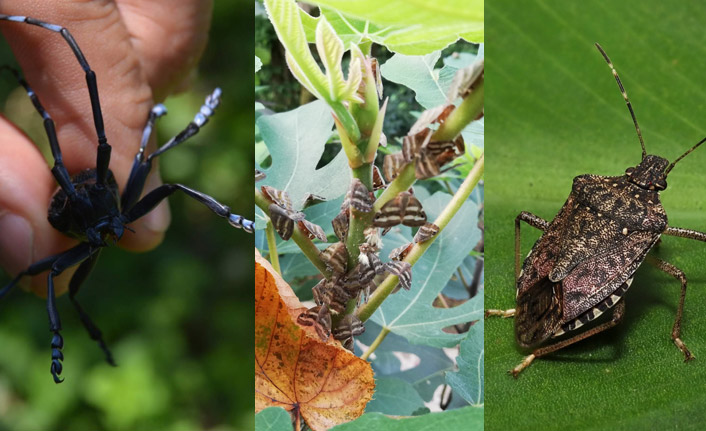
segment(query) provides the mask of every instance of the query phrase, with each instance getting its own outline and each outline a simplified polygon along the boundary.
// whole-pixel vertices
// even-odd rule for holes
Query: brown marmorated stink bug
[[[625,307],[623,297],[644,259],[681,282],[681,293],[671,336],[674,343],[688,361],[694,358],[680,337],[681,322],[687,283],[684,273],[672,264],[647,254],[663,234],[693,239],[706,242],[706,233],[668,226],[666,214],[660,202],[659,192],[667,188],[666,177],[677,163],[704,142],[704,138],[670,164],[665,158],[646,154],[645,145],[632,106],[616,71],[604,50],[596,44],[611,69],[632,117],[642,149],[642,160],[637,166],[628,168],[622,176],[609,177],[587,174],[574,178],[571,192],[566,202],[552,221],[547,221],[529,212],[522,212],[515,218],[515,256],[516,308],[511,310],[487,310],[486,316],[514,317],[516,340],[521,347],[534,350],[509,373],[516,377],[538,357],[546,355],[617,325],[623,317]],[[543,232],[532,248],[520,270],[520,225],[523,221]],[[614,306],[611,319],[582,332],[575,331]]]

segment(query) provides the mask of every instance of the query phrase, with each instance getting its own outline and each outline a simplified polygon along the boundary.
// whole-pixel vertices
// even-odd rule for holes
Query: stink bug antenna
[[[622,84],[617,72],[608,56],[600,45],[597,42],[595,45],[606,61],[610,67],[629,110],[639,139],[642,147],[642,159],[644,159],[646,155],[646,151],[644,141],[635,115],[627,94]]]
[[[665,171],[665,175],[666,175],[672,170],[676,163],[683,159],[686,156],[693,151],[703,143],[706,142],[706,138],[704,138],[696,144],[679,157],[673,162],[669,165]]]

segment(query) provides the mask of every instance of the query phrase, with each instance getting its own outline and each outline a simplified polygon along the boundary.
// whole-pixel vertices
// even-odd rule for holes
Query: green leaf
[[[412,345],[405,338],[390,332],[374,353],[373,368],[377,377],[388,377],[400,379],[410,383],[422,399],[427,402],[432,400],[436,389],[444,383],[444,375],[446,371],[450,371],[455,368],[455,364],[446,354],[443,349],[431,347],[424,345]],[[380,332],[381,327],[371,320],[365,322],[366,332],[356,339],[366,345],[370,345]],[[418,359],[418,363],[414,367],[402,369],[402,364],[397,355],[401,353],[412,355]]]
[[[287,191],[296,209],[301,209],[308,193],[314,194],[327,199],[334,199],[344,194],[350,182],[350,175],[345,154],[341,152],[330,162],[319,169],[315,169],[323,153],[325,144],[331,135],[333,124],[330,110],[324,102],[316,101],[287,112],[261,117],[256,121],[262,137],[272,157],[272,165],[267,169],[263,169],[267,177],[257,185],[269,185],[277,189]]]
[[[583,174],[619,175],[640,161],[640,147],[631,118],[608,66],[593,44],[599,41],[612,60],[627,91],[640,124],[648,152],[673,160],[706,135],[703,62],[702,31],[697,24],[701,11],[697,4],[654,2],[540,2],[532,8],[518,8],[515,1],[488,2],[489,39],[494,40],[493,55],[488,57],[488,87],[489,141],[497,144],[485,170],[488,190],[486,213],[486,308],[515,308],[514,255],[514,219],[520,211],[530,211],[550,221],[556,215],[570,193],[573,177]],[[485,368],[488,412],[486,430],[525,429],[561,430],[568,429],[701,429],[706,395],[703,388],[706,347],[706,289],[705,244],[680,238],[664,237],[654,254],[682,269],[692,284],[686,296],[682,338],[697,359],[686,364],[670,337],[679,298],[679,282],[648,265],[641,266],[627,295],[625,320],[616,327],[535,361],[515,379],[505,374],[528,354],[515,343],[512,319],[488,319],[484,327],[488,357]],[[660,195],[671,225],[706,231],[704,176],[706,148],[700,148],[680,162],[668,176],[669,188]],[[522,224],[522,257],[526,255],[540,232]]]
[[[304,87],[319,98],[327,98],[326,85],[326,78],[313,57],[308,46],[305,33],[300,18],[300,9],[293,0],[266,0],[265,5],[271,22],[277,33],[279,40],[285,47],[287,51],[286,58],[291,71]]]
[[[367,413],[354,421],[334,427],[332,431],[368,431],[372,430],[391,431],[453,430],[474,431],[484,430],[484,409],[477,407],[467,407],[438,413],[433,413],[419,416],[395,419],[387,417],[379,413]]]
[[[396,54],[388,60],[381,67],[382,76],[386,79],[408,87],[415,92],[415,98],[426,110],[447,103],[447,92],[456,72],[460,69],[472,63],[476,56],[468,53],[464,53],[463,61],[448,62],[440,69],[434,69],[440,57],[441,53],[437,51],[423,56],[411,56]]]
[[[398,416],[410,415],[424,406],[424,401],[411,384],[403,380],[395,378],[377,378],[376,383],[374,399],[369,402],[366,407],[366,412],[378,412],[390,415],[400,415]]]
[[[412,286],[410,291],[402,290],[388,297],[382,305],[372,316],[372,320],[416,344],[424,344],[437,347],[449,347],[457,344],[464,335],[447,333],[441,330],[445,327],[482,318],[482,297],[479,295],[460,305],[449,309],[436,308],[431,305],[461,263],[479,240],[480,233],[476,226],[478,210],[477,205],[471,201],[466,201],[456,215],[418,262],[412,267]],[[429,220],[434,220],[450,200],[450,195],[443,193],[437,193],[421,201]],[[380,256],[389,255],[390,241],[385,239],[385,246]]]
[[[321,19],[317,25],[316,34],[316,44],[319,56],[326,70],[326,76],[328,80],[329,100],[341,100],[346,87],[346,83],[343,74],[341,63],[344,51],[343,43],[330,25],[325,19]]]
[[[261,411],[255,415],[255,431],[290,431],[293,429],[292,420],[289,413],[281,407],[270,407]]]
[[[332,0],[318,0],[312,2],[322,7],[322,12],[331,23],[336,31],[344,40],[348,39],[357,43],[364,39],[369,39],[393,51],[410,55],[423,55],[433,51],[442,49],[461,38],[474,42],[483,42],[483,2],[479,0],[449,0],[442,2],[411,2],[403,0],[393,0],[382,3],[375,0],[350,1]]]
[[[484,335],[483,320],[479,320],[471,328],[467,334],[466,338],[460,343],[460,351],[457,361],[459,372],[446,372],[446,381],[456,393],[460,395],[471,404],[476,405],[483,404],[484,400]]]

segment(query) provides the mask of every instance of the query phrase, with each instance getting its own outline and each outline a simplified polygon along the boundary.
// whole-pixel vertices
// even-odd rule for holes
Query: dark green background
[[[635,109],[649,152],[673,160],[706,135],[706,34],[703,30],[706,8],[696,2],[585,2],[543,1],[520,3],[508,0],[486,2],[487,45],[486,50],[487,83],[486,138],[489,147],[486,174],[486,308],[514,308],[513,252],[514,218],[522,209],[552,220],[569,194],[573,176],[588,173],[617,176],[640,161],[640,147],[628,112],[609,68],[593,45],[599,41],[618,70]],[[626,297],[626,315],[622,325],[533,363],[516,381],[506,374],[527,354],[515,344],[512,319],[486,321],[486,429],[700,429],[704,424],[706,399],[706,243],[665,236],[656,254],[684,270],[690,283],[681,336],[697,358],[687,365],[669,338],[679,296],[679,282],[653,268],[643,265]],[[669,177],[662,199],[671,225],[706,231],[706,148],[702,148],[678,164]],[[539,235],[538,231],[524,224],[523,257]]]
[[[87,336],[66,296],[58,299],[64,329],[65,350],[64,384],[54,385],[49,372],[50,354],[45,301],[19,290],[0,302],[0,430],[75,429],[185,430],[204,429],[252,429],[253,377],[252,236],[233,228],[197,203],[179,194],[169,199],[173,220],[164,242],[154,251],[135,255],[113,246],[105,251],[93,274],[84,285],[79,296],[85,308],[101,328],[119,366],[111,369],[103,360],[101,352]],[[209,43],[194,84],[185,94],[166,101],[170,114],[159,122],[159,142],[164,142],[186,125],[215,86],[223,88],[222,105],[206,127],[187,143],[159,159],[165,182],[180,182],[212,195],[249,219],[253,217],[252,183],[253,137],[253,3],[244,1],[216,2]],[[17,85],[7,73],[0,82],[4,112],[13,117],[13,105],[4,104]],[[1,64],[14,64],[11,53],[2,43]],[[43,137],[41,132],[29,131],[30,135]]]

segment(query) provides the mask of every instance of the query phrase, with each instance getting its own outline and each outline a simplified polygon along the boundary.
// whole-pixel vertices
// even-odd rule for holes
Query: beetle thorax
[[[96,246],[103,246],[106,239],[119,240],[124,231],[120,210],[120,202],[117,184],[110,170],[105,184],[101,186],[96,183],[96,169],[87,169],[71,177],[77,195],[75,199],[70,199],[62,189],[58,189],[52,198],[47,219],[53,227],[69,236],[88,242]]]
[[[664,190],[667,186],[665,170],[669,164],[667,160],[661,157],[653,155],[646,155],[638,165],[627,169],[625,173],[630,182],[644,189],[651,190]]]

